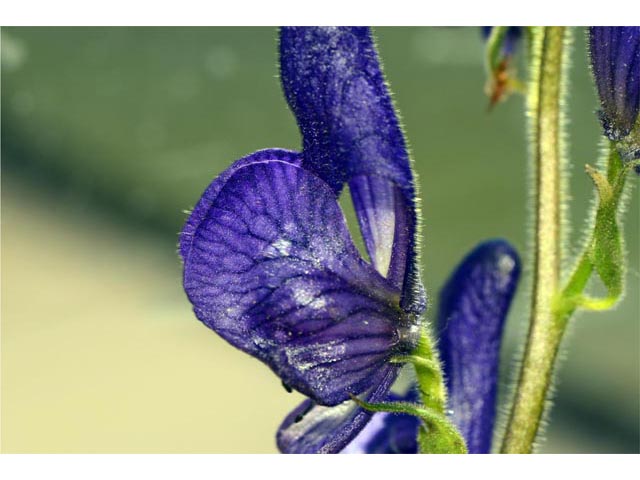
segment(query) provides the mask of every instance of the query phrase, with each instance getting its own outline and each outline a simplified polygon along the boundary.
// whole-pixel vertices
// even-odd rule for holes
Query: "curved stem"
[[[533,290],[529,331],[519,378],[502,448],[503,453],[530,453],[539,430],[552,377],[556,357],[566,326],[566,317],[561,318],[553,315],[553,301],[559,285],[562,259],[563,232],[564,170],[563,147],[563,122],[562,113],[568,29],[564,27],[541,27],[535,31],[533,38],[533,53],[529,95],[529,111],[533,160],[535,164],[535,222],[534,229]]]
[[[604,282],[608,290],[608,296],[600,298],[593,298],[583,294],[591,275],[596,269],[594,265],[596,247],[599,233],[605,228],[616,237],[621,240],[618,228],[616,224],[622,201],[626,178],[631,166],[624,166],[616,149],[611,143],[607,144],[606,166],[607,170],[606,177],[587,165],[587,171],[592,177],[598,186],[599,204],[595,214],[593,230],[573,271],[559,295],[555,307],[557,316],[569,318],[578,307],[590,310],[606,310],[612,308],[620,299],[624,286],[624,275],[622,269],[616,269],[613,275],[607,276]],[[611,257],[616,255],[616,249],[621,256],[621,249],[613,247],[606,253]]]
[[[446,411],[446,389],[438,356],[426,327],[422,332],[417,347],[411,355],[392,358],[391,363],[411,363],[415,368],[419,390],[421,395],[423,406],[400,402],[390,403],[369,403],[352,396],[353,400],[364,409],[375,412],[382,412],[403,413],[417,416],[422,419],[423,423],[418,430],[418,436],[417,441],[420,453],[436,454],[451,453],[467,453],[465,440],[447,416]]]
[[[415,416],[419,418],[424,422],[426,429],[424,427],[420,429],[418,441],[422,453],[441,454],[463,454],[467,452],[464,440],[456,429],[446,417],[445,415],[429,408],[424,408],[414,404],[401,402],[389,403],[370,403],[359,399],[352,395],[352,400],[356,402],[359,406],[369,411],[376,412],[382,412],[401,413]]]

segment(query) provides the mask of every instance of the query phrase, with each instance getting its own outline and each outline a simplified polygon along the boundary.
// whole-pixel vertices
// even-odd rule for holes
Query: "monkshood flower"
[[[233,345],[267,364],[285,384],[310,398],[288,417],[278,435],[278,446],[284,452],[339,452],[364,426],[372,416],[350,400],[352,395],[373,402],[384,400],[402,365],[390,361],[395,357],[406,355],[416,347],[426,299],[417,268],[416,236],[418,227],[413,179],[405,143],[381,72],[370,31],[366,28],[282,28],[280,35],[281,82],[303,136],[303,153],[277,149],[261,150],[235,162],[211,183],[191,213],[180,236],[180,251],[184,264],[184,287],[198,319]],[[365,261],[355,247],[338,202],[338,194],[348,184],[370,262]]]
[[[601,105],[599,116],[605,134],[610,140],[615,142],[623,161],[630,161],[640,159],[640,119],[639,115],[640,105],[640,27],[589,27],[589,45],[592,68]],[[635,171],[640,175],[640,166],[635,166]]]
[[[504,325],[517,285],[520,273],[520,260],[515,250],[505,240],[492,240],[480,244],[467,255],[453,273],[440,293],[440,304],[438,317],[439,347],[447,381],[449,396],[448,404],[452,420],[465,439],[469,453],[489,453],[495,424],[500,347]],[[371,421],[354,440],[345,448],[344,453],[418,453],[418,447],[416,439],[420,421],[417,417],[405,414],[376,413]],[[415,402],[417,398],[416,389],[411,389],[403,396],[391,395],[389,401]]]

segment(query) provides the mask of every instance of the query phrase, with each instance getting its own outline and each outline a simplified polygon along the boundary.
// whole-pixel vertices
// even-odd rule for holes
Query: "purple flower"
[[[624,139],[631,131],[637,122],[640,105],[640,27],[589,27],[589,43],[591,63],[601,107],[599,114],[605,135],[611,140],[616,141]],[[640,146],[628,158],[640,158]]]
[[[370,31],[366,28],[283,28],[280,36],[281,78],[286,97],[298,121],[303,139],[303,153],[274,149],[262,150],[237,161],[210,184],[188,219],[180,236],[180,251],[184,264],[184,287],[198,319],[236,347],[266,363],[286,385],[310,397],[288,417],[278,434],[278,446],[284,452],[338,452],[362,429],[371,416],[349,399],[352,394],[374,403],[385,398],[401,366],[390,361],[393,357],[405,355],[415,349],[420,329],[419,315],[427,304],[417,268],[415,191],[406,147],[377,58]],[[364,260],[354,245],[337,200],[346,184],[349,188],[370,262]]]
[[[448,406],[451,412],[451,419],[465,439],[469,453],[489,453],[495,423],[499,357],[503,327],[519,279],[520,263],[517,253],[505,240],[492,240],[479,245],[468,254],[454,272],[441,292],[438,325],[440,332],[439,348],[447,382],[449,395]],[[418,453],[416,434],[421,421],[416,417],[404,414],[376,413],[372,420],[346,449],[344,453]],[[412,402],[416,400],[415,390],[411,389],[406,396],[388,399]]]
[[[197,317],[233,345],[265,362],[288,386],[310,397],[286,417],[276,435],[279,449],[291,453],[334,453],[359,449],[371,452],[417,452],[416,435],[421,421],[408,415],[377,414],[373,416],[349,399],[354,394],[369,402],[418,400],[414,389],[401,398],[389,392],[401,366],[389,361],[414,350],[426,301],[417,266],[416,238],[418,225],[413,179],[405,144],[377,58],[368,28],[283,28],[280,35],[281,77],[286,97],[298,121],[303,139],[303,153],[277,149],[261,150],[235,162],[210,184],[188,219],[180,236],[180,252],[184,262],[184,285]],[[471,451],[488,451],[494,422],[498,355],[503,322],[516,285],[519,269],[516,253],[503,241],[483,243],[466,258],[442,292],[440,323],[442,331],[440,346],[449,383],[452,418],[464,434]],[[336,198],[348,184],[370,262],[365,261],[355,248]]]

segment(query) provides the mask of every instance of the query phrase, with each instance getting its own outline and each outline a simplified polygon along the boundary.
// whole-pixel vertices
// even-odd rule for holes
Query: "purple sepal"
[[[352,454],[418,454],[417,436],[421,420],[414,415],[380,412],[374,414],[369,422],[341,453]],[[411,388],[405,395],[388,394],[386,401],[391,402],[405,402],[414,403],[418,401],[418,395],[415,388]]]
[[[459,265],[441,292],[438,322],[440,333],[439,348],[449,395],[448,407],[452,412],[452,420],[466,440],[469,453],[490,453],[496,410],[496,400],[501,341],[504,323],[519,279],[520,263],[517,253],[509,243],[503,240],[491,240],[478,245]]]
[[[600,118],[605,134],[610,140],[617,141],[627,136],[636,122],[640,107],[640,27],[635,27],[589,27],[589,43],[591,62],[596,85],[601,105]]]
[[[381,383],[396,367],[388,362],[392,356],[410,352],[416,341],[412,320],[398,307],[400,292],[360,256],[350,237],[342,212],[332,191],[320,178],[292,163],[260,153],[260,160],[235,164],[209,187],[186,225],[182,243],[185,254],[184,285],[197,317],[233,345],[265,362],[284,382],[322,405],[336,405],[349,399],[349,394],[358,395]]]
[[[287,27],[281,29],[280,40],[281,79],[287,100],[297,119],[303,138],[303,165],[328,183],[337,195],[348,181],[367,249],[373,263],[383,275],[389,272],[391,281],[402,290],[402,308],[419,314],[427,304],[416,267],[415,241],[417,225],[413,179],[404,138],[387,89],[369,28],[363,27]],[[390,184],[382,190],[368,189],[361,177],[379,177],[374,182]],[[390,242],[389,235],[400,230],[397,225],[390,228],[385,223],[392,217],[401,224],[403,233]],[[386,268],[390,258],[391,266]]]
[[[340,452],[362,431],[372,417],[372,413],[364,410],[350,400],[336,406],[330,407],[317,405],[312,401],[307,399],[289,414],[279,427],[276,438],[278,447],[281,453],[301,454],[324,453],[328,454]],[[387,393],[398,373],[398,368],[392,368],[377,386],[359,397],[364,400],[370,402],[379,402],[388,397]]]

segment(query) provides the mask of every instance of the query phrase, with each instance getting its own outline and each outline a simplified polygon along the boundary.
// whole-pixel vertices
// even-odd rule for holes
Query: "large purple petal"
[[[637,119],[640,107],[640,27],[589,27],[589,42],[591,62],[602,109],[601,118],[606,135],[612,140],[619,140],[627,136]]]
[[[338,453],[358,435],[372,418],[380,414],[373,414],[359,407],[352,401],[348,401],[336,406],[330,407],[317,405],[308,398],[288,415],[278,429],[277,438],[278,449],[283,453],[303,454],[320,453]],[[391,370],[380,384],[361,396],[362,399],[371,402],[378,402],[388,397],[387,393],[397,374],[397,369]]]
[[[418,453],[417,435],[421,420],[414,415],[380,412],[374,414],[369,422],[341,453],[355,454],[414,454]],[[388,394],[386,401],[391,402],[405,402],[414,403],[418,401],[418,396],[415,388],[410,388],[405,395]]]
[[[439,320],[440,336],[439,347],[449,394],[449,408],[453,411],[452,420],[466,440],[469,453],[490,453],[496,410],[496,399],[500,350],[504,322],[517,285],[520,272],[520,264],[517,252],[504,240],[494,240],[480,244],[462,261],[448,281],[441,293],[440,300]]]
[[[201,204],[207,206],[205,211],[197,207],[187,225],[192,244],[185,260],[184,285],[198,318],[232,344],[267,363],[285,383],[324,405],[335,405],[349,399],[349,393],[359,394],[378,384],[395,368],[387,362],[391,356],[410,351],[416,342],[413,320],[399,308],[399,291],[362,259],[352,241],[334,194],[324,182],[313,174],[288,162],[265,159],[233,170],[221,188],[209,187]]]
[[[289,27],[281,29],[280,44],[281,78],[286,97],[297,119],[303,138],[303,165],[325,180],[337,195],[348,181],[366,246],[375,268],[402,290],[402,308],[420,313],[425,307],[424,293],[415,264],[416,260],[415,243],[417,225],[414,184],[405,143],[378,60],[370,30],[364,27]]]

